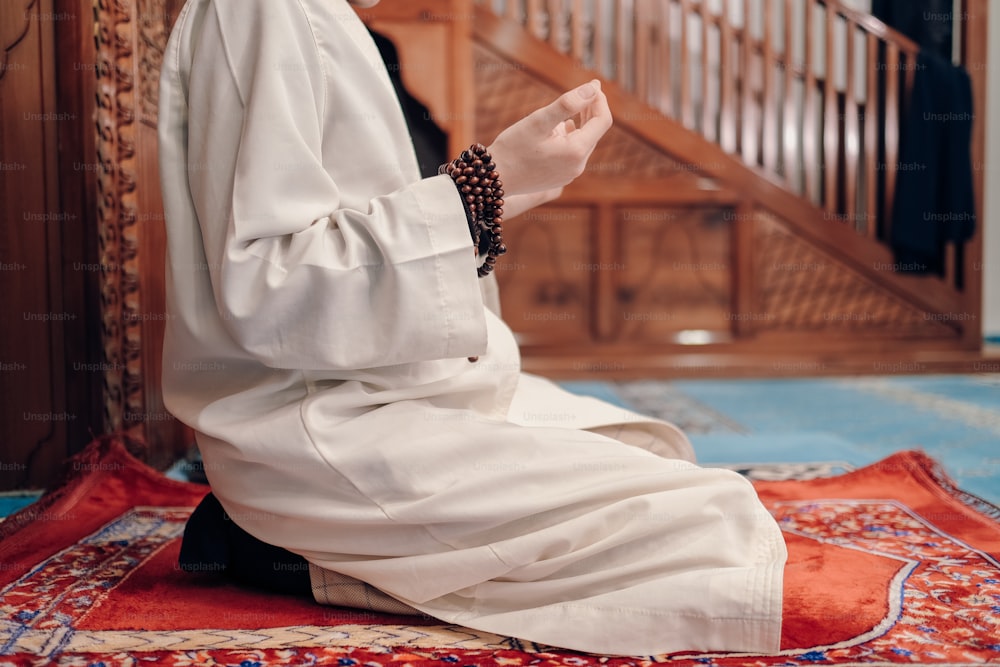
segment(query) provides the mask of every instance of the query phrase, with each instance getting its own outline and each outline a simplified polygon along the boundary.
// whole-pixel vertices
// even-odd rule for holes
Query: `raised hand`
[[[501,175],[508,198],[546,192],[541,198],[522,199],[520,203],[543,203],[582,173],[597,143],[612,125],[612,118],[606,97],[601,90],[599,80],[594,80],[562,95],[552,103],[535,111],[500,133],[489,149]],[[512,217],[515,211],[508,211],[507,217]]]

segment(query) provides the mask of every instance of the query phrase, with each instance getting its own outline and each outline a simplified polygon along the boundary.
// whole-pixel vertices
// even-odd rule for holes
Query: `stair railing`
[[[777,183],[812,202],[829,218],[877,240],[887,239],[899,162],[901,114],[913,85],[918,45],[872,16],[846,6],[841,0],[476,0],[498,14],[524,25],[532,34],[641,99],[648,106],[710,140]]]

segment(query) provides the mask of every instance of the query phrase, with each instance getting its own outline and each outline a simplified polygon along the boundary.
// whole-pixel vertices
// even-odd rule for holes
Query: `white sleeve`
[[[356,369],[482,354],[486,347],[486,322],[470,235],[460,197],[448,176],[429,178],[371,201],[366,211],[341,208],[342,194],[323,163],[323,132],[330,64],[323,61],[308,18],[297,0],[214,0],[192,49],[188,93],[189,186],[200,223],[218,308],[227,328],[238,344],[262,363],[271,367],[313,369]],[[343,146],[341,159],[349,161],[364,145]]]

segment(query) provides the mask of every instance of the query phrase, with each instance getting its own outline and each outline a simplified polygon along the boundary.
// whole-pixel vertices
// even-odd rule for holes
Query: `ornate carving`
[[[103,269],[101,279],[101,306],[103,343],[107,367],[104,378],[105,431],[123,431],[140,440],[144,439],[144,394],[141,350],[142,344],[136,190],[136,103],[133,4],[128,0],[95,0],[97,76],[97,142],[98,158],[102,168],[98,174],[98,226],[100,259]]]
[[[0,22],[3,30],[2,39],[3,48],[0,52],[0,81],[4,78],[6,72],[12,67],[8,64],[10,53],[22,42],[29,32],[32,10],[36,8],[38,0],[23,0],[25,3],[21,12],[24,25],[18,28],[19,24],[6,21]],[[13,34],[8,36],[9,29]],[[0,15],[5,15],[0,9]]]
[[[589,230],[592,213],[586,209],[547,206],[529,212],[519,218],[518,223],[505,228],[504,235],[518,251],[513,257],[507,256],[497,264],[496,274],[500,283],[504,308],[511,324],[527,342],[584,341],[588,339],[588,313],[592,306],[589,284],[593,275],[589,251]]]
[[[648,208],[631,207],[619,209],[615,220],[621,260],[607,267],[615,277],[614,311],[616,315],[614,331],[618,340],[665,340],[670,332],[687,329],[724,331],[730,327],[726,317],[731,309],[731,288],[733,267],[731,263],[732,226],[726,210],[715,208]]]
[[[138,43],[140,56],[138,65],[140,118],[141,122],[153,128],[157,126],[159,94],[158,96],[159,78],[164,54],[169,36],[171,23],[166,0],[139,0]]]
[[[757,264],[757,283],[760,287],[761,312],[754,326],[759,330],[808,330],[882,335],[905,338],[954,338],[959,333],[946,322],[903,301],[792,234],[770,216],[761,216],[756,226],[757,232],[755,247],[760,249]]]

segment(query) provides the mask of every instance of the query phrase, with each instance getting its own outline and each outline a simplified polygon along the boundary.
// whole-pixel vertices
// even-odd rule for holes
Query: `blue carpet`
[[[869,464],[902,449],[922,449],[939,461],[961,487],[1000,506],[1000,374],[983,375],[835,378],[825,379],[714,380],[607,382],[562,382],[563,386],[576,393],[594,396],[619,406],[672,421],[688,433],[703,465],[830,462],[830,473]],[[0,518],[36,500],[38,493],[0,494]],[[186,479],[186,462],[179,462],[168,474],[176,479]]]
[[[833,378],[825,379],[701,380],[618,382],[562,382],[569,391],[600,397],[613,403],[675,422],[687,432],[703,464],[718,464],[835,462],[849,468],[869,464],[902,449],[922,449],[939,461],[962,488],[1000,505],[1000,374],[983,375]]]
[[[0,519],[9,515],[36,501],[41,494],[41,491],[16,491],[7,493],[0,493]]]

